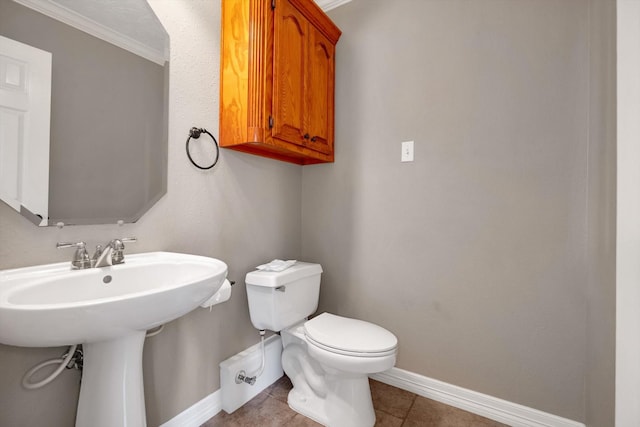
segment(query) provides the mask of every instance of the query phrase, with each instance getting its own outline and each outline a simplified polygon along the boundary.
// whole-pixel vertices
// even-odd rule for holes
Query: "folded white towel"
[[[266,264],[260,265],[256,267],[259,270],[263,271],[280,272],[294,265],[298,261],[294,260],[289,260],[285,261],[276,259]]]

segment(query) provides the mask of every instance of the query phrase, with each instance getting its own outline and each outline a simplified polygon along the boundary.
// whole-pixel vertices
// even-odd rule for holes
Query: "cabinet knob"
[[[317,136],[313,136],[311,139],[312,142],[315,142],[317,140]]]
[[[305,133],[303,137],[303,138],[308,140],[310,137],[311,136],[307,133]]]

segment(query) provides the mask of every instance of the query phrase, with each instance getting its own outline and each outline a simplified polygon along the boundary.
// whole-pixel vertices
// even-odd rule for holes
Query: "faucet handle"
[[[58,242],[55,247],[59,249],[64,248],[76,248],[74,256],[71,262],[72,266],[72,269],[83,269],[90,268],[91,266],[90,258],[86,249],[86,243],[81,241],[82,242]]]
[[[125,248],[124,243],[135,242],[137,242],[137,238],[133,237],[123,237],[125,238],[121,238],[113,239],[110,243],[112,246],[113,250],[122,250]]]
[[[59,249],[64,248],[69,248],[73,247],[79,249],[86,248],[86,243],[81,241],[79,242],[74,242],[76,243],[70,242],[58,242],[55,247]]]
[[[137,242],[137,238],[135,237],[123,237],[125,238],[117,239],[115,241],[117,246],[113,249],[122,251],[126,248],[125,247],[124,243],[132,243]]]
[[[137,238],[133,237],[124,237],[126,238],[116,239],[112,240],[112,246],[113,250],[112,259],[113,264],[119,264],[124,262],[124,251],[125,247],[124,243],[127,242],[127,243],[132,242],[137,242]]]

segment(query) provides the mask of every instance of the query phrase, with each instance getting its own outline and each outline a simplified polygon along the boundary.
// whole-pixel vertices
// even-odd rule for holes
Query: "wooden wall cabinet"
[[[221,81],[219,143],[223,147],[299,164],[309,164],[333,161],[335,46],[342,33],[312,0],[222,0]]]

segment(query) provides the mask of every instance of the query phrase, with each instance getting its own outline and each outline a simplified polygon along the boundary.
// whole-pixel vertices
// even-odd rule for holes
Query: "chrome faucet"
[[[78,269],[97,268],[124,263],[124,251],[125,247],[124,242],[135,242],[138,240],[134,237],[129,238],[114,239],[109,242],[103,250],[102,245],[97,245],[94,255],[90,258],[87,251],[85,242],[79,242],[75,243],[63,242],[57,243],[56,248],[76,248],[71,264],[73,269]]]
[[[104,250],[101,245],[96,245],[96,250],[92,258],[93,267],[97,268],[125,263],[124,262],[124,251],[125,247],[124,242],[136,242],[137,238],[131,237],[133,238],[112,239],[109,243],[108,242]]]

